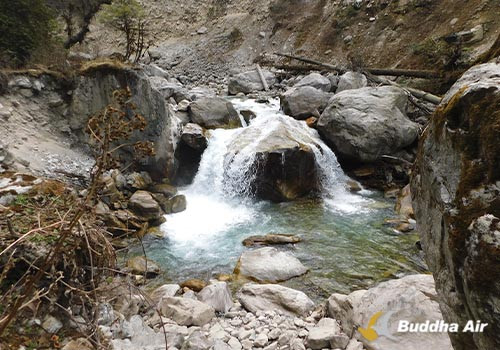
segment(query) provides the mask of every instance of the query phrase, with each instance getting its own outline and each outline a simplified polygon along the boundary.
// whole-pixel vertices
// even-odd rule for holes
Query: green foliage
[[[51,41],[52,35],[56,25],[52,12],[45,4],[44,0],[18,0],[12,1],[4,0],[0,0],[0,65],[5,65],[9,64],[18,66],[26,63],[35,50]]]
[[[104,5],[99,18],[101,22],[119,31],[125,36],[126,42],[125,57],[127,60],[135,53],[135,57],[134,61],[136,62],[140,59],[147,48],[151,44],[150,42],[146,43],[145,38],[147,34],[145,16],[143,8],[137,0],[114,0],[110,5]]]

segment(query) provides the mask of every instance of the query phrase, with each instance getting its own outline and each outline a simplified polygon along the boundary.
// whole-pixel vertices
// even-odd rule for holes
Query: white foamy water
[[[167,216],[167,222],[162,225],[162,229],[173,243],[189,248],[189,246],[201,247],[209,244],[213,239],[238,226],[247,224],[251,225],[258,216],[262,218],[262,213],[259,213],[259,203],[250,198],[249,186],[254,175],[252,166],[256,152],[263,141],[274,143],[270,136],[276,131],[282,129],[290,133],[290,138],[277,140],[276,143],[296,142],[313,150],[318,168],[324,203],[328,208],[348,214],[366,210],[366,204],[369,200],[359,195],[350,193],[346,187],[347,176],[342,171],[335,155],[327,145],[322,142],[316,130],[308,127],[304,121],[298,121],[279,112],[279,101],[276,99],[267,104],[257,103],[252,100],[232,100],[237,110],[250,109],[258,116],[250,122],[249,129],[242,128],[229,130],[220,129],[211,130],[207,148],[202,157],[198,171],[192,184],[181,190],[187,199],[187,209],[183,212]],[[239,143],[243,145],[231,159],[225,163],[226,154],[231,151],[230,143]]]

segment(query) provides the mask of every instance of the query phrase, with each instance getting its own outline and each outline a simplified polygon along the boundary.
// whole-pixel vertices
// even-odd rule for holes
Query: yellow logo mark
[[[377,339],[379,336],[373,327],[376,323],[379,318],[383,313],[382,311],[379,311],[372,316],[369,321],[366,329],[361,327],[358,328],[358,330],[364,338],[365,338],[369,341],[373,341]]]

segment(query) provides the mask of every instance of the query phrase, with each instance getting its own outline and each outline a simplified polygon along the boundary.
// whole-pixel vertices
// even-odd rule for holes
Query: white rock
[[[184,325],[189,326],[193,325],[200,326],[204,325],[209,322],[215,315],[214,309],[210,306],[204,303],[189,298],[170,297],[164,298],[159,302],[159,307],[164,316],[170,318],[180,325]]]
[[[242,348],[241,344],[238,339],[234,338],[236,337],[231,337],[228,342],[228,344],[231,348],[233,350],[241,350]]]
[[[41,326],[46,332],[50,334],[54,334],[56,333],[62,328],[63,324],[56,318],[52,316],[47,316]]]
[[[254,342],[254,346],[259,347],[263,347],[267,345],[269,340],[267,335],[262,333],[256,337],[256,338]]]
[[[164,284],[153,291],[150,296],[151,300],[156,304],[164,297],[174,297],[179,290],[180,290],[180,286],[177,284]]]
[[[249,283],[244,285],[237,293],[237,297],[241,304],[248,310],[255,313],[260,310],[274,310],[291,316],[300,315],[307,315],[314,307],[313,301],[302,292],[282,286],[273,284],[267,284],[261,285]]]
[[[226,282],[214,282],[202,289],[198,294],[198,299],[203,302],[213,307],[215,311],[222,312],[227,312],[233,305],[232,297],[231,292]]]
[[[432,275],[411,275],[402,278],[381,283],[377,286],[368,290],[359,290],[348,295],[334,294],[328,299],[328,314],[339,321],[343,329],[351,331],[357,324],[365,328],[373,315],[380,311],[384,312],[373,328],[382,331],[386,324],[390,337],[381,333],[376,340],[369,342],[357,330],[354,334],[355,338],[374,350],[384,350],[388,349],[403,350],[435,349],[444,350],[451,350],[452,347],[447,333],[400,333],[396,331],[400,320],[419,323],[428,320],[432,322],[442,320],[442,316],[437,301],[432,296],[436,294],[434,287],[434,281]]]

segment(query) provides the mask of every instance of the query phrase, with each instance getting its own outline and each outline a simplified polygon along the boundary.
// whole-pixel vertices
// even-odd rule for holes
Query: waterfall
[[[252,164],[262,142],[274,144],[270,135],[279,128],[285,128],[293,136],[294,144],[298,143],[310,148],[315,156],[324,202],[330,209],[348,212],[359,211],[359,203],[367,200],[359,195],[350,193],[346,188],[347,177],[343,172],[334,153],[320,138],[316,130],[308,127],[304,121],[299,121],[284,115],[279,110],[279,102],[275,100],[268,104],[262,104],[249,100],[232,100],[237,110],[250,109],[256,113],[257,117],[251,121],[249,127],[229,130],[219,129],[209,131],[208,147],[204,152],[196,175],[192,184],[181,190],[187,197],[187,211],[168,216],[163,228],[171,239],[198,245],[231,227],[249,222],[257,215],[259,204],[250,198],[249,185],[254,175]],[[234,147],[233,143],[244,144],[232,157],[230,162],[225,161],[226,155]],[[279,139],[279,145],[291,141]]]

